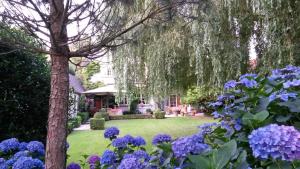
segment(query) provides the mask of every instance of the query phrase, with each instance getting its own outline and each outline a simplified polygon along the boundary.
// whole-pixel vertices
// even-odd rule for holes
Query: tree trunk
[[[46,169],[64,169],[66,164],[66,144],[67,128],[66,130],[67,122],[68,105],[69,83],[68,67],[69,53],[69,48],[67,44],[68,40],[67,31],[67,27],[66,25],[67,21],[66,17],[64,13],[64,0],[49,0],[50,8],[50,16],[51,45],[51,92],[49,102],[49,108],[48,127],[46,149],[46,156],[45,161]]]
[[[66,126],[67,122],[68,100],[69,81],[68,72],[68,58],[64,56],[51,56],[51,91],[49,103],[50,105],[48,123],[48,128],[46,150],[46,169],[61,169],[65,168],[66,160],[66,137],[67,133]]]

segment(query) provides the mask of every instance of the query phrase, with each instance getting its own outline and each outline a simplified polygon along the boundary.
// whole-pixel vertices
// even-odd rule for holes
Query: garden
[[[0,169],[300,169],[300,0],[221,0],[93,0],[0,0]]]

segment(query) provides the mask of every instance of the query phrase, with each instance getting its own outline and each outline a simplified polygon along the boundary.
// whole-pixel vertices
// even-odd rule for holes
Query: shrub
[[[0,140],[15,137],[20,138],[18,139],[29,141],[33,139],[36,140],[45,141],[46,139],[48,113],[50,89],[50,73],[46,58],[42,55],[31,53],[21,50],[16,50],[2,43],[0,45],[0,78],[1,76],[0,85]]]
[[[127,115],[122,115],[114,116],[110,116],[110,120],[120,120],[135,119],[148,119],[152,118],[152,115],[138,114],[129,114]]]
[[[95,113],[94,116],[94,118],[104,118],[106,122],[107,121],[109,120],[109,115],[106,111],[102,109],[103,110],[99,110],[101,111]]]
[[[154,117],[157,119],[164,119],[165,117],[165,112],[164,112],[160,110],[155,110],[154,113]]]
[[[82,123],[86,122],[89,118],[89,113],[87,112],[79,112],[77,115],[81,117],[82,121],[81,123]]]
[[[90,128],[93,130],[103,130],[104,128],[105,123],[105,119],[103,118],[91,118],[90,123]]]

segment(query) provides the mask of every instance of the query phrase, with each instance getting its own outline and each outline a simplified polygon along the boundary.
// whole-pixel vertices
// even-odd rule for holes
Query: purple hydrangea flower
[[[286,126],[282,125],[280,126],[276,124],[272,124],[262,127],[252,131],[252,132],[248,137],[250,146],[253,152],[254,157],[265,159],[271,158],[275,159],[288,160],[286,161],[299,160],[300,158],[300,132],[296,130],[293,126]]]
[[[67,169],[81,169],[80,165],[76,163],[70,163],[67,167]]]
[[[133,145],[138,147],[141,146],[146,145],[146,141],[140,136],[138,136],[134,138]]]
[[[33,159],[32,157],[23,157],[19,158],[13,165],[12,168],[15,169],[34,169],[32,168],[37,169],[44,169],[44,165],[43,162],[37,159]]]
[[[116,127],[109,127],[111,128],[107,128],[104,133],[104,137],[107,138],[112,139],[115,138],[118,134],[119,136],[119,132],[120,132],[118,128]]]
[[[240,83],[248,88],[253,88],[257,87],[258,84],[257,83],[255,80],[246,78],[242,78],[244,79],[241,79],[239,83]]]
[[[39,155],[43,155],[45,154],[45,150],[44,145],[42,142],[36,141],[33,141],[29,142],[27,146],[27,150],[31,152],[32,153],[38,153]]]
[[[170,135],[164,134],[159,134],[155,136],[154,137],[152,141],[152,144],[155,145],[168,142],[171,142],[172,139]]]
[[[179,138],[172,143],[172,149],[174,153],[175,156],[179,158],[185,157],[190,154],[200,154],[204,152],[207,152],[210,148],[208,145],[203,143],[203,137],[199,135],[194,135],[190,136],[184,137]]]
[[[110,150],[105,150],[100,161],[101,163],[102,164],[107,165],[111,165],[115,162],[116,158],[116,156],[114,152]]]
[[[149,161],[150,159],[150,155],[146,152],[142,150],[136,150],[138,151],[134,151],[133,154],[136,158],[140,159],[144,159],[145,161]]]
[[[112,141],[112,146],[116,147],[117,148],[123,148],[127,147],[128,141],[126,138],[122,137],[118,138],[117,138]]]
[[[235,80],[231,80],[227,82],[226,82],[224,86],[225,91],[226,90],[228,89],[235,88],[237,84],[237,82]]]
[[[118,169],[144,169],[146,166],[147,165],[139,160],[140,159],[134,158],[127,158],[123,159],[118,167]]]
[[[96,155],[91,155],[90,157],[89,155],[88,162],[91,166],[92,165],[97,164],[95,163],[100,162],[100,156]]]
[[[9,139],[3,140],[0,144],[0,151],[6,153],[10,151],[13,151],[18,150],[19,146],[19,141],[15,138],[11,138]]]

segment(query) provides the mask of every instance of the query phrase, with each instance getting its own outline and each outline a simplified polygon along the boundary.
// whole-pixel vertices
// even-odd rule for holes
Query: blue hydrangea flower
[[[28,143],[27,146],[27,150],[33,153],[38,152],[36,153],[41,153],[43,154],[45,150],[44,144],[42,142],[36,141],[32,141]]]
[[[76,163],[70,163],[67,167],[67,169],[81,169],[80,165]]]
[[[119,136],[119,132],[120,132],[118,128],[116,127],[109,127],[111,128],[107,128],[104,133],[104,137],[107,138],[112,139],[115,138],[118,134]]]
[[[223,102],[218,101],[216,102],[212,102],[208,105],[213,107],[216,108],[223,105]]]
[[[271,124],[264,127],[262,127],[252,131],[248,137],[250,146],[253,152],[254,157],[265,159],[271,158],[275,159],[288,160],[286,161],[299,160],[300,158],[300,132],[296,130],[293,126],[286,126],[282,125],[280,126],[276,124]]]
[[[257,83],[255,80],[246,78],[242,78],[244,79],[241,79],[239,83],[240,83],[246,87],[249,88],[253,88],[257,87],[258,84]]]
[[[100,162],[101,160],[101,164],[107,165],[111,165],[115,162],[116,158],[116,156],[114,152],[110,150],[105,150],[102,156]]]
[[[226,82],[224,86],[225,91],[226,90],[228,89],[235,88],[237,84],[237,82],[235,80],[231,80],[227,82]]]
[[[133,145],[138,147],[141,146],[146,145],[146,141],[140,136],[138,136],[134,138]]]
[[[279,99],[285,102],[289,100],[289,98],[295,98],[297,97],[297,93],[293,93],[285,91],[279,91],[281,92],[276,92],[272,93],[269,97],[269,100],[270,102],[274,100]]]
[[[127,158],[123,159],[118,167],[118,169],[144,169],[146,166],[147,165],[139,160],[140,159],[134,158]]]
[[[123,148],[127,147],[128,141],[126,138],[122,137],[118,138],[117,138],[112,141],[112,146],[116,147],[117,148]]]
[[[240,80],[246,78],[256,78],[257,76],[257,74],[248,73],[240,76]]]
[[[34,169],[32,168],[37,169],[44,169],[44,165],[43,162],[37,159],[34,159],[30,157],[22,157],[20,158],[13,164],[12,168],[15,169]]]
[[[152,142],[153,145],[161,144],[162,143],[171,142],[172,139],[170,135],[164,134],[159,134],[155,136],[154,135]]]
[[[11,158],[12,159],[8,159],[5,163],[7,166],[12,167],[13,165],[16,161],[15,159]]]
[[[14,160],[16,160],[22,157],[28,157],[29,155],[29,151],[20,151],[16,153],[15,153],[13,157]]]
[[[217,123],[205,123],[197,128],[201,129],[200,130],[199,134],[203,136],[204,136],[213,132],[215,130],[213,129],[219,126]]]
[[[27,145],[29,144],[25,142],[21,142],[19,145],[19,150],[22,151],[27,150]]]
[[[0,169],[9,169],[9,167],[5,162],[7,161],[3,158],[0,158]]]
[[[234,133],[234,129],[231,127],[229,123],[231,123],[226,121],[221,121],[221,125],[220,123],[221,128],[225,129],[226,130],[225,137],[229,137]]]
[[[200,154],[206,152],[210,150],[210,147],[206,144],[203,143],[203,137],[197,134],[195,135],[184,137],[179,138],[173,142],[172,143],[172,149],[174,153],[174,155],[178,158],[183,158],[190,154]]]
[[[130,158],[136,158],[135,155],[131,154],[125,154],[123,157],[123,159]]]
[[[220,118],[225,117],[218,112],[219,111],[214,111],[212,114],[215,119],[216,119]]]
[[[286,88],[294,87],[299,86],[300,86],[300,78],[299,80],[297,79],[293,79],[292,81],[290,80],[284,83],[283,82],[283,87]]]
[[[144,159],[145,161],[149,161],[150,159],[150,155],[146,152],[142,150],[136,150],[138,151],[134,151],[133,154],[136,158],[140,159]]]
[[[125,139],[127,140],[128,144],[133,144],[134,140],[134,137],[130,135],[125,135],[124,138]]]
[[[15,138],[11,138],[9,139],[3,140],[0,144],[0,151],[6,153],[10,151],[13,151],[18,150],[19,146],[19,141]]]

